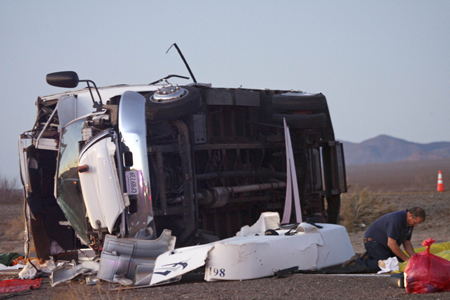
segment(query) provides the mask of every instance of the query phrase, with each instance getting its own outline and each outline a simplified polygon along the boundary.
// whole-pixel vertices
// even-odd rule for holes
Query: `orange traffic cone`
[[[443,192],[444,190],[442,177],[442,173],[440,169],[438,175],[437,190],[439,192]]]

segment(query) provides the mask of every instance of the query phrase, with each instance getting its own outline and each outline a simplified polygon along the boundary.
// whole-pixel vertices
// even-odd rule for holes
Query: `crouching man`
[[[391,257],[397,257],[400,262],[408,261],[413,254],[415,253],[410,240],[414,226],[419,224],[425,221],[426,216],[423,209],[419,207],[410,208],[412,209],[389,213],[381,217],[372,224],[365,233],[364,238],[364,245],[367,252],[360,257],[349,261],[344,264],[344,268],[349,268],[356,272],[375,272],[379,271],[378,260],[385,260]],[[408,256],[400,249],[400,245],[402,244]]]

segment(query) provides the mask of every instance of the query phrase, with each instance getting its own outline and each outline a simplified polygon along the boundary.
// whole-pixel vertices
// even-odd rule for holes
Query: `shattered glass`
[[[81,187],[79,183],[78,167],[79,143],[82,139],[82,135],[81,130],[86,119],[84,118],[71,123],[64,128],[61,135],[60,149],[57,179],[57,202],[63,211],[66,218],[81,239],[87,244],[89,240],[86,234],[87,231],[85,219],[86,214],[85,207],[81,191]]]

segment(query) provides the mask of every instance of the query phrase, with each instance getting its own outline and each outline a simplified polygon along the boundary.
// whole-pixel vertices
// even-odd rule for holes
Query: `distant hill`
[[[358,143],[354,143],[343,141],[341,141],[344,145],[345,162],[347,166],[354,165],[374,164],[383,163],[387,163],[403,161],[411,161],[434,160],[450,158],[450,142],[438,142],[423,144],[415,143],[385,135],[381,135],[374,138]]]

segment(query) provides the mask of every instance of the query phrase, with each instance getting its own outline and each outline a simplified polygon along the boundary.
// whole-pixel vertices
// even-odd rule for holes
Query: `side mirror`
[[[58,72],[47,74],[46,79],[47,83],[50,85],[58,87],[67,88],[74,88],[78,86],[79,80],[77,73],[72,71],[64,71],[62,72]]]

